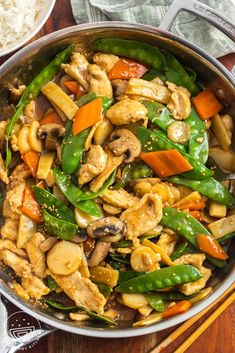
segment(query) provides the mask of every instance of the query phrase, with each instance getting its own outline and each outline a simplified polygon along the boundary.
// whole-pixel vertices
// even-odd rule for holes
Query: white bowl
[[[35,25],[32,31],[25,35],[20,40],[9,46],[1,50],[0,48],[0,57],[8,54],[20,48],[21,47],[36,35],[41,29],[42,28],[49,17],[52,11],[55,4],[56,0],[45,0],[45,2],[42,8],[37,15],[35,21]]]

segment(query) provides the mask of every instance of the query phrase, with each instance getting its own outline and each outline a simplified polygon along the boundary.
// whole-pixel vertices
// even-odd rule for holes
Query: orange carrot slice
[[[180,301],[174,305],[162,312],[162,317],[165,318],[175,315],[179,314],[187,310],[191,307],[191,303],[189,301],[185,300],[181,301]]]
[[[40,125],[51,124],[51,123],[58,124],[63,126],[65,125],[63,121],[61,119],[59,115],[56,111],[51,111],[51,112],[45,115],[44,116],[40,121]]]
[[[223,108],[223,106],[215,96],[213,92],[209,89],[205,89],[204,91],[200,92],[197,96],[192,99],[192,102],[197,112],[202,120],[206,120],[212,117],[217,113]]]
[[[122,58],[115,64],[109,73],[108,76],[110,80],[117,79],[122,79],[139,78],[145,74],[148,70],[148,66],[141,64],[140,63],[130,59]]]
[[[24,161],[28,166],[33,177],[36,177],[38,167],[39,159],[40,158],[38,153],[32,150],[31,150],[27,152],[22,157]]]
[[[26,186],[24,191],[22,208],[22,212],[31,219],[37,223],[41,223],[42,222],[40,206],[39,205],[35,199],[34,196],[32,189],[28,186]]]
[[[210,255],[215,258],[223,260],[225,260],[229,257],[220,245],[218,241],[214,238],[212,236],[203,234],[199,234],[197,237],[197,239],[198,245],[201,251],[206,253],[206,254]]]

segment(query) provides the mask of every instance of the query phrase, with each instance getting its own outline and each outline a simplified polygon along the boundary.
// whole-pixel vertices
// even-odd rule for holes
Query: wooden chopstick
[[[160,353],[177,338],[183,333],[197,321],[215,305],[219,302],[229,293],[235,289],[235,284],[234,284],[229,288],[217,299],[207,307],[199,313],[194,316],[185,322],[173,332],[165,339],[158,345],[150,351],[148,352],[151,353]]]
[[[221,315],[228,306],[234,302],[235,298],[235,293],[232,293],[213,313],[204,321],[202,325],[198,327],[194,333],[190,336],[176,349],[174,353],[182,353],[202,334],[211,324],[213,322],[217,319],[219,315]]]

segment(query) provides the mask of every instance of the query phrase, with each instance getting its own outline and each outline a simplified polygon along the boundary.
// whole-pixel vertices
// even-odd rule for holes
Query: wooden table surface
[[[115,339],[91,338],[67,333],[59,330],[42,339],[32,348],[27,348],[24,350],[30,350],[30,353],[117,353],[146,353],[158,343],[172,332],[176,327],[160,332],[138,337],[131,338]],[[187,353],[231,353],[235,352],[235,304],[233,304],[213,323],[187,351]],[[75,24],[69,0],[57,0],[55,7],[50,17],[45,25],[36,38],[62,28],[70,26]],[[173,344],[166,349],[163,353],[173,353],[176,348],[181,343],[202,323],[204,319],[202,319],[184,334]],[[226,64],[229,69],[235,64],[235,55],[232,54],[220,60]],[[7,58],[1,58],[0,63],[1,63]]]

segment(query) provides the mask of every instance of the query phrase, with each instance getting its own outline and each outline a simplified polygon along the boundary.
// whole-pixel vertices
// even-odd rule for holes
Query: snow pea
[[[197,78],[197,76],[196,72],[189,67],[185,67],[184,65],[184,68],[187,73],[193,82],[195,82]]]
[[[148,110],[147,115],[148,119],[153,123],[163,130],[166,131],[168,126],[176,120],[172,118],[171,113],[167,107],[162,104],[157,102],[153,102],[145,100],[140,101],[146,108]]]
[[[142,273],[133,271],[119,271],[119,275],[118,284],[120,284],[136,277],[141,276],[142,276]]]
[[[46,302],[49,306],[56,310],[57,310],[67,313],[73,312],[78,310],[78,307],[76,306],[67,306],[63,303],[52,299],[47,299]]]
[[[78,226],[73,223],[68,222],[55,217],[50,214],[44,209],[43,212],[43,218],[44,226],[49,235],[58,237],[59,238],[65,240],[71,240],[71,238],[75,235],[78,228]]]
[[[159,292],[158,294],[162,299],[167,301],[178,300],[182,300],[186,299],[186,300],[192,297],[193,297],[193,295],[191,296],[187,296],[179,292],[174,291],[172,291],[167,292]]]
[[[144,295],[149,305],[154,309],[160,312],[163,312],[165,308],[164,300],[163,299],[159,293],[149,293]]]
[[[104,96],[99,96],[95,93],[93,92],[91,92],[79,98],[79,100],[75,103],[80,107],[81,107],[87,104],[93,100],[99,97],[103,98],[102,99],[102,111],[103,113],[107,111],[111,106],[113,104],[113,100],[112,98],[108,98]]]
[[[167,69],[166,62],[164,55],[161,53],[159,49],[148,44],[143,42],[131,40],[114,38],[102,38],[95,40],[92,44],[92,49],[95,50],[107,53],[111,53],[116,55],[134,59],[145,64],[146,64],[155,69],[163,71]]]
[[[107,325],[113,326],[117,324],[112,320],[109,318],[93,312],[88,310],[84,308],[83,309],[90,318],[102,324]]]
[[[176,144],[173,144],[168,138],[163,136],[162,132],[158,131],[152,131],[148,129],[142,127],[138,127],[137,135],[142,145],[142,150],[146,152],[150,152],[160,150],[165,150],[176,149],[186,158],[193,168],[193,170],[182,174],[186,177],[192,179],[199,179],[197,180],[208,178],[214,173],[202,164],[196,160],[192,158],[189,154],[180,149],[176,147]]]
[[[140,161],[141,162],[131,163],[133,164],[128,164],[124,167],[122,172],[122,176],[121,180],[116,183],[114,187],[116,189],[118,189],[122,187],[125,188],[130,180],[138,179],[147,177],[151,177],[153,176],[153,172],[145,163]]]
[[[63,139],[61,156],[62,164],[62,170],[67,174],[73,174],[76,170],[83,155],[85,142],[89,134],[90,130],[90,128],[88,128],[82,131],[77,135],[74,136],[72,132],[71,125],[67,130],[68,132]],[[67,128],[69,124],[67,124]]]
[[[209,150],[209,144],[208,135],[205,122],[198,116],[193,106],[191,112],[189,116],[185,121],[187,123],[191,126],[191,136],[189,140],[189,146],[188,146],[191,157],[197,160],[203,164],[205,164],[208,158]]]
[[[161,220],[160,224],[169,228],[173,230],[178,234],[183,237],[196,248],[200,250],[197,241],[197,235],[200,234],[210,235],[210,232],[197,220],[189,214],[185,212],[180,211],[174,208],[166,207],[163,210],[163,216]],[[217,259],[207,255],[207,259],[217,267],[223,267],[226,263],[225,261]]]
[[[102,295],[106,298],[108,298],[110,294],[112,291],[112,289],[108,286],[106,284],[94,282],[98,288],[101,294],[104,294]]]
[[[217,239],[219,243],[223,243],[223,242],[231,239],[235,237],[235,232],[227,234],[226,235],[218,239]]]
[[[209,167],[212,171],[213,169],[214,174],[214,178],[218,181],[230,180],[233,179],[230,173],[225,173],[217,164],[211,156],[208,156],[207,163],[206,162],[207,167]]]
[[[58,199],[52,194],[48,191],[41,188],[37,186],[33,186],[34,195],[36,200],[42,208],[46,210],[55,217],[76,224],[76,222],[73,211],[60,200]]]
[[[83,211],[84,212],[97,217],[102,217],[101,211],[100,210],[96,203],[92,200],[80,201],[80,198],[83,193],[80,189],[73,184],[68,176],[57,167],[55,167],[53,171],[56,184],[60,190],[71,203],[73,206]]]
[[[56,57],[38,74],[28,86],[25,90],[20,99],[16,107],[17,108],[14,114],[8,123],[6,130],[6,169],[11,161],[11,152],[9,148],[9,140],[14,126],[22,114],[24,108],[29,102],[37,97],[40,92],[41,88],[53,78],[60,69],[60,65],[68,60],[74,49],[74,45],[70,45],[56,55]]]
[[[170,53],[165,50],[164,49],[163,53],[165,57],[168,69],[166,70],[165,74],[168,80],[169,81],[174,83],[179,86],[182,86],[186,88],[194,95],[198,93],[199,93],[199,89],[192,79],[186,71],[178,60]]]
[[[170,266],[151,272],[138,276],[120,284],[115,290],[122,293],[144,293],[185,283],[193,282],[203,277],[202,276],[198,269],[197,270],[194,266],[181,264],[181,265]]]
[[[51,291],[53,291],[58,287],[56,282],[55,281],[51,276],[47,276],[46,279],[47,286],[48,286]]]
[[[164,83],[167,79],[166,76],[159,70],[151,68],[149,71],[144,74],[141,78],[147,81],[150,81],[156,78],[156,77],[160,78]]]
[[[203,195],[209,198],[210,199],[226,205],[229,206],[235,205],[235,197],[229,192],[227,188],[223,186],[223,184],[219,182],[215,179],[211,177],[203,180],[204,181],[196,180],[190,180],[185,178],[181,176],[173,176],[166,179],[169,180],[169,181],[176,184],[185,186],[190,188],[193,190],[198,191]]]
[[[116,171],[114,171],[110,176],[104,183],[102,187],[96,192],[88,191],[83,191],[80,197],[79,198],[80,201],[90,200],[95,198],[99,196],[111,185],[112,185],[115,179]]]
[[[183,243],[178,244],[173,252],[171,256],[170,256],[172,261],[176,260],[178,258],[184,254],[185,254],[185,252],[188,246],[188,243],[187,242],[183,242]]]

